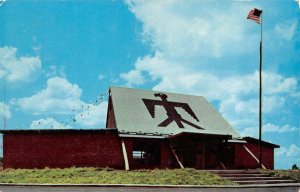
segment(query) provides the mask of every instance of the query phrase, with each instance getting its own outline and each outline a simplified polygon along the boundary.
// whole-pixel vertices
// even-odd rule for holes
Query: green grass
[[[0,183],[40,183],[63,184],[157,184],[180,185],[236,185],[231,181],[223,179],[216,175],[194,169],[154,170],[135,170],[131,171],[115,170],[107,168],[103,169],[97,168],[69,168],[65,169],[21,169],[13,170],[11,169],[0,171]]]
[[[281,177],[289,179],[292,179],[298,182],[300,182],[300,170],[267,170],[259,169],[260,172],[263,173],[269,174],[273,176]]]

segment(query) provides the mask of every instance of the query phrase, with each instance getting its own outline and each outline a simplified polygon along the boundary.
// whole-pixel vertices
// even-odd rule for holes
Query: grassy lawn
[[[273,176],[276,176],[290,179],[297,180],[295,181],[300,182],[300,170],[267,170],[259,169],[260,172],[269,174]]]
[[[41,183],[64,184],[139,184],[160,184],[183,185],[237,185],[230,181],[220,178],[220,177],[206,172],[193,169],[155,170],[140,170],[128,171],[108,169],[92,168],[70,168],[66,169],[21,169],[13,170],[11,169],[0,171],[0,183]]]

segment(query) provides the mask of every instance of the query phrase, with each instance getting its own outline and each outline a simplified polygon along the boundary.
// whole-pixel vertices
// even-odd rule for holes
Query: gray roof
[[[190,133],[224,135],[230,135],[234,138],[240,138],[239,133],[233,129],[230,125],[212,106],[204,97],[155,91],[116,87],[110,87],[110,94],[112,101],[116,124],[117,129],[119,130],[120,136],[124,136],[134,135],[138,137],[139,135],[163,137],[167,137],[173,135],[184,132]],[[168,110],[169,116],[167,113]]]

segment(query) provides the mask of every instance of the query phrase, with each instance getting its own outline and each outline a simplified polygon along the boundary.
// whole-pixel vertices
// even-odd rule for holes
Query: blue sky
[[[263,9],[263,139],[280,145],[281,149],[276,149],[275,168],[290,168],[294,163],[300,165],[300,91],[299,87],[300,67],[300,13],[299,4],[294,0],[260,0],[215,1],[211,0],[198,1],[194,0],[186,1],[177,0],[167,1],[140,1],[130,0],[126,1],[92,0],[88,1],[78,0],[73,1],[65,0],[32,1],[8,0],[0,8],[0,81],[1,91],[0,102],[1,128],[5,116],[7,120],[7,129],[70,128],[95,128],[104,127],[107,104],[106,92],[111,85],[193,94],[205,96],[224,117],[243,135],[257,137],[258,133],[258,77],[260,26],[253,21],[245,19],[253,7]],[[6,97],[4,105],[3,83],[6,82]]]

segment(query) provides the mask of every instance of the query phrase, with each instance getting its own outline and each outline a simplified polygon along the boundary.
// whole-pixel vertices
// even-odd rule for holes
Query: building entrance
[[[190,137],[179,137],[175,139],[170,140],[170,144],[172,148],[178,157],[178,159],[183,166],[184,167],[200,169],[226,169],[231,168],[234,164],[234,148],[227,145],[227,143],[223,139],[215,138],[204,138],[194,137],[188,136]]]

